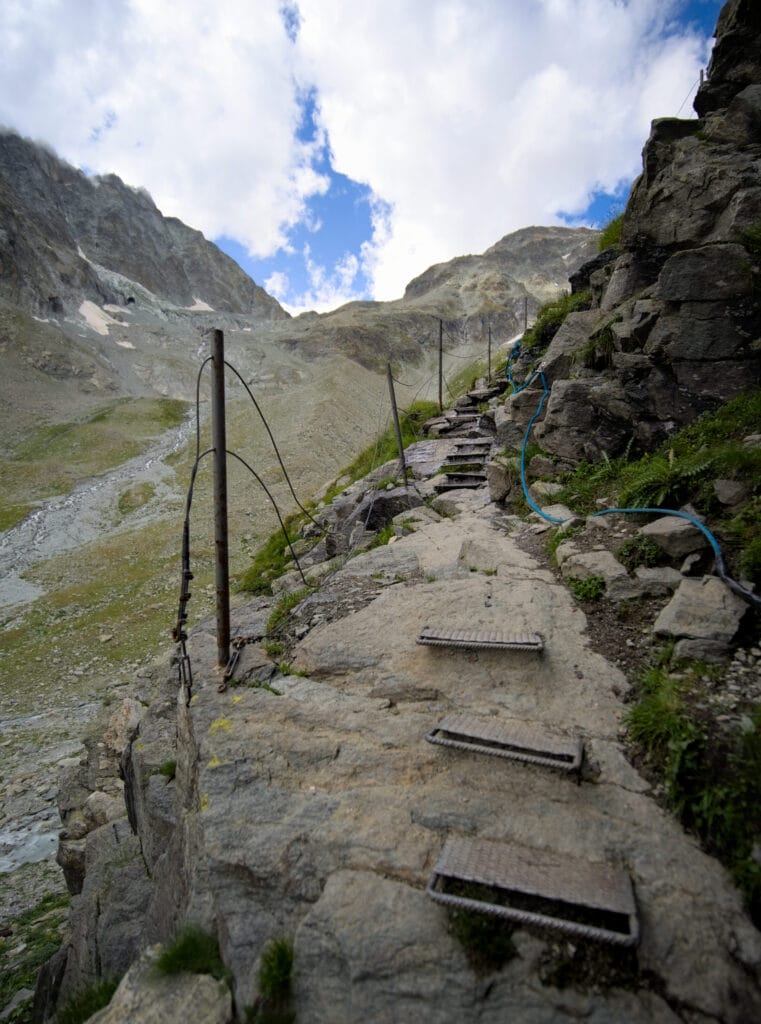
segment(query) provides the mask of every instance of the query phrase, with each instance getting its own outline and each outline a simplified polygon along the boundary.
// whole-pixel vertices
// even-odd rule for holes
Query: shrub
[[[538,355],[545,351],[569,313],[590,308],[591,302],[591,291],[581,291],[573,294],[564,294],[557,299],[542,306],[538,312],[536,320],[530,329],[524,333],[521,343],[521,348],[531,350],[532,355]]]
[[[612,218],[603,228],[598,241],[599,251],[601,252],[607,248],[620,243],[623,225],[624,215],[623,212]]]

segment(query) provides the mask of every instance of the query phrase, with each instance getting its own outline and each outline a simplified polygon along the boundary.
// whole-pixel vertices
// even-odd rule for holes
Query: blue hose
[[[708,528],[694,516],[682,511],[664,508],[642,507],[644,508],[608,508],[592,514],[589,518],[594,518],[615,513],[622,514],[646,514],[669,515],[681,518],[688,521],[698,528],[707,539],[715,555],[717,572],[722,581],[735,593],[756,609],[761,609],[761,599],[728,575],[722,552],[717,540]],[[518,394],[539,375],[543,386],[543,392],[536,410],[528,422],[522,446],[520,468],[521,483],[525,499],[533,511],[546,521],[561,525],[566,520],[550,515],[539,508],[529,494],[525,473],[525,459],[528,442],[534,423],[541,413],[545,402],[550,393],[543,371],[534,371],[520,388],[516,388],[510,373],[510,363],[508,363],[508,378],[514,389],[514,394]]]

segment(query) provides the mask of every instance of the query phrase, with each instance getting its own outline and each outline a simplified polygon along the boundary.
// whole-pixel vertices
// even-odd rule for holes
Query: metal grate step
[[[485,484],[486,480],[485,475],[475,472],[471,473],[447,473],[440,476],[434,484],[435,489],[439,492],[451,489],[461,489],[478,488]]]
[[[610,865],[574,860],[562,854],[484,840],[453,838],[448,839],[433,872],[426,891],[437,902],[463,909],[500,916],[523,923],[546,927],[600,941],[626,946],[637,944],[639,928],[632,884],[628,874]]]
[[[543,640],[539,634],[529,634],[521,636],[507,636],[500,632],[491,630],[453,629],[425,626],[415,642],[422,645],[451,647],[469,649],[486,649],[523,650],[541,653],[543,649]]]
[[[443,466],[472,465],[477,465],[483,467],[488,457],[487,453],[479,451],[471,451],[467,449],[461,452],[456,452],[447,456],[442,463]]]
[[[507,725],[494,718],[485,719],[463,714],[445,717],[425,738],[431,743],[479,753],[503,757],[570,772],[580,772],[583,754],[583,740],[578,736],[572,738],[544,733],[528,725],[518,723]]]

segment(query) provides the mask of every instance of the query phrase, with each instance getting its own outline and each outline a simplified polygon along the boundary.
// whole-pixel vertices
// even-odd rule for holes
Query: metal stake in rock
[[[227,496],[225,402],[224,367],[224,338],[222,330],[214,330],[212,340],[212,433],[214,477],[215,549],[216,615],[217,641],[217,662],[219,666],[227,666],[230,656],[230,617]]]

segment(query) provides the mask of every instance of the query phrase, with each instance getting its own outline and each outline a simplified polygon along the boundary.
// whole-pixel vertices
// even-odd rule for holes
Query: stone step
[[[579,774],[583,756],[583,742],[580,736],[570,737],[547,733],[535,727],[522,723],[506,724],[495,718],[486,719],[464,714],[456,714],[445,717],[425,738],[431,743],[479,753],[507,758]]]
[[[508,636],[499,631],[424,626],[416,641],[420,645],[449,647],[469,649],[524,650],[539,653],[543,652],[543,638],[538,634],[530,634],[518,636]]]
[[[639,940],[639,927],[632,883],[627,873],[608,864],[587,862],[570,858],[564,854],[479,839],[449,837],[435,867],[427,888],[428,895],[438,902],[458,908],[484,913],[620,946],[634,946]]]
[[[505,383],[486,388],[474,389],[467,392],[467,397],[475,404],[488,400],[499,395],[507,384],[506,380]]]

